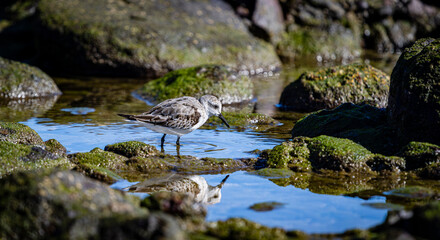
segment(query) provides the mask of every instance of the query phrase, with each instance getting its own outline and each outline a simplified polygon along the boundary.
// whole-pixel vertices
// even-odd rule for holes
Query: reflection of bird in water
[[[198,202],[206,204],[215,204],[220,202],[221,196],[221,189],[229,176],[228,174],[217,186],[211,186],[207,183],[206,179],[200,176],[196,175],[187,175],[171,174],[164,177],[156,178],[149,179],[129,187],[128,190],[131,192],[139,192],[152,193],[154,192],[165,191],[187,193],[193,195],[194,199]]]

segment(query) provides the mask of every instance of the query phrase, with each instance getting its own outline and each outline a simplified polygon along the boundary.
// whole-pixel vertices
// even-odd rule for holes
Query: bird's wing
[[[134,119],[138,121],[162,126],[166,127],[184,129],[189,129],[193,126],[198,123],[201,117],[200,108],[204,108],[195,98],[189,97],[181,97],[183,98],[170,99],[160,103],[154,107],[149,111],[140,115],[133,116]]]

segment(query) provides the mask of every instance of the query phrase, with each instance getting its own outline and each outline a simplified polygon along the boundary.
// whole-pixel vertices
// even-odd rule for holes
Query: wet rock
[[[244,128],[250,128],[257,131],[261,131],[266,130],[279,124],[280,123],[271,117],[264,114],[258,113],[253,113],[231,112],[222,112],[223,115],[230,125],[232,127],[243,129]],[[206,123],[210,125],[215,125],[219,126],[224,124],[220,119],[216,118],[209,118]]]
[[[23,171],[43,168],[45,169],[49,169],[57,167],[63,169],[71,169],[73,166],[65,156],[65,148],[60,143],[53,139],[43,142],[39,135],[34,130],[29,127],[19,123],[0,122],[0,165],[2,166],[0,169],[0,177],[10,174],[17,171]]]
[[[182,172],[198,173],[232,171],[250,169],[254,168],[257,164],[257,159],[242,159],[202,158],[198,158],[191,156],[175,156],[158,152],[155,147],[133,141],[128,142],[109,145],[105,148],[113,151],[117,149],[119,153],[132,156],[130,158],[111,152],[96,148],[89,152],[85,153],[77,153],[68,155],[70,161],[76,165],[78,170],[89,176],[111,182],[120,178],[119,176],[129,179],[142,173],[155,174],[164,175],[171,171],[178,172]],[[138,155],[145,155],[147,150],[148,156],[142,157]],[[134,154],[140,154],[135,156]]]
[[[45,150],[52,153],[53,154],[58,157],[66,157],[66,148],[59,142],[55,139],[50,139],[46,141],[45,142]]]
[[[300,137],[296,138],[289,142],[286,142],[273,148],[269,154],[268,161],[267,160],[269,166],[283,168],[288,167],[295,171],[317,171],[326,169],[327,170],[353,172],[367,172],[371,170],[366,163],[370,159],[375,156],[368,150],[360,145],[355,143],[349,139],[337,138],[324,135],[312,138]]]
[[[168,71],[208,63],[227,64],[234,68],[252,70],[261,69],[267,72],[281,65],[271,45],[257,39],[250,35],[245,26],[234,13],[230,6],[222,1],[182,1],[176,0],[164,2],[138,1],[124,1],[108,2],[103,0],[97,1],[63,1],[45,0],[38,3],[38,18],[41,30],[40,39],[41,52],[45,54],[44,59],[59,71],[66,71],[80,74],[159,77]]]
[[[291,141],[284,142],[280,145],[274,147],[269,153],[267,163],[269,167],[274,168],[289,168],[295,171],[312,171],[312,166],[309,160],[310,156],[310,151],[306,145],[310,142],[310,138],[298,137],[300,138],[295,138]]]
[[[4,141],[0,141],[0,165],[2,166],[0,169],[0,178],[11,173],[19,171],[26,171],[38,169],[42,168],[45,169],[59,168],[62,169],[68,169],[72,168],[72,165],[67,158],[59,156],[50,152],[46,150],[44,146],[17,144],[9,142]]]
[[[255,6],[252,18],[255,27],[264,31],[272,42],[276,42],[280,40],[281,35],[284,31],[284,26],[283,13],[280,5],[278,1],[274,0],[258,0],[255,2]],[[258,36],[257,29],[255,29],[254,34]],[[264,36],[259,35],[263,38]]]
[[[25,144],[44,145],[44,143],[40,136],[32,129],[24,124],[11,122],[0,122],[0,141],[5,141],[18,144]]]
[[[153,146],[137,141],[130,141],[128,142],[118,143],[105,146],[104,151],[107,151],[115,153],[124,156],[128,158],[135,157],[146,157],[153,156],[159,154],[159,151]]]
[[[440,45],[440,40],[430,38],[420,40],[410,47],[405,50],[398,60],[391,76],[391,83],[387,111],[390,123],[396,126],[400,135],[408,140],[417,141],[423,141],[440,144],[440,103],[438,99],[440,98],[440,55],[438,49]]]
[[[285,88],[280,98],[280,104],[284,108],[299,111],[311,111],[328,108],[334,108],[344,103],[358,103],[365,102],[377,107],[386,107],[389,87],[389,77],[383,72],[368,65],[359,64],[350,65],[326,68],[316,71],[307,72],[303,74],[295,81]]]
[[[399,156],[403,157],[406,161],[406,168],[409,170],[413,170],[419,168],[421,168],[433,163],[440,163],[440,147],[436,145],[428,143],[418,142],[411,142],[404,147],[403,147],[401,151],[399,152]]]
[[[397,238],[391,234],[398,232],[405,236],[406,239],[436,239],[440,238],[440,232],[437,227],[440,223],[440,201],[434,201],[420,206],[416,206],[413,210],[407,211],[407,210],[391,212],[388,215],[384,223],[370,230],[374,233],[379,233],[383,235],[388,235],[388,240],[390,237]]]
[[[204,228],[203,227],[204,222],[207,212],[206,206],[199,202],[195,202],[195,200],[192,195],[186,193],[180,192],[156,192],[158,193],[153,193],[142,201],[141,205],[147,208],[151,211],[165,212],[173,216],[177,217],[182,228],[188,231],[193,231]]]
[[[397,137],[392,127],[386,124],[387,119],[386,112],[382,109],[376,108],[366,104],[357,105],[349,103],[345,103],[334,109],[330,110],[323,110],[310,114],[296,122],[292,130],[292,138],[300,136],[315,137],[321,135],[327,135],[342,138],[347,138],[360,144],[371,151],[377,153],[392,155],[399,151],[401,147],[400,141]]]
[[[38,68],[32,67],[26,64],[6,59],[0,57],[0,98],[7,99],[36,98],[56,95],[60,95],[61,93],[55,83],[50,77],[40,70]]]
[[[358,144],[348,139],[331,137],[325,135],[321,135],[312,139],[308,145],[308,149],[310,150],[310,159],[313,169],[319,170],[320,169],[325,169],[339,171],[355,172],[356,171],[370,171],[369,167],[366,165],[366,161],[374,155],[370,151]]]
[[[239,103],[253,99],[253,84],[250,78],[235,71],[228,67],[220,65],[202,65],[195,67],[187,68],[174,71],[167,74],[161,78],[148,82],[140,89],[135,93],[148,101],[154,103],[158,103],[167,99],[185,96],[192,96],[197,98],[207,94],[215,95],[220,99],[223,104]]]
[[[399,172],[405,170],[405,163],[406,165],[405,159],[395,156],[393,156],[389,157],[378,154],[376,154],[376,155],[367,161],[367,165],[374,171],[380,172],[384,171]]]
[[[218,239],[238,239],[242,240],[271,239],[287,239],[285,231],[279,228],[272,228],[266,227],[254,222],[241,218],[231,218],[225,221],[220,221],[209,223],[208,228],[205,234],[208,236],[214,237]]]
[[[111,218],[128,220],[148,216],[148,211],[139,205],[140,200],[132,196],[126,195],[119,191],[111,189],[106,185],[90,179],[75,172],[63,171],[47,171],[43,172],[24,172],[11,175],[4,178],[0,181],[0,193],[1,197],[0,218],[2,223],[0,227],[0,236],[10,239],[23,239],[58,238],[81,239],[98,237],[98,230],[105,219]],[[156,230],[158,227],[151,226]]]
[[[255,211],[260,212],[271,211],[278,208],[282,207],[284,205],[283,203],[275,202],[261,202],[263,203],[258,203],[254,204],[251,206],[249,208]]]
[[[283,168],[264,168],[254,171],[248,172],[248,174],[255,175],[266,178],[270,179],[274,179],[283,178],[289,177],[295,174],[292,170]]]
[[[288,1],[283,4],[287,22],[286,33],[281,41],[277,46],[277,51],[283,61],[289,62],[308,57],[318,62],[330,61],[347,62],[359,57],[362,51],[361,42],[361,38],[362,18],[356,15],[351,6],[343,1]]]

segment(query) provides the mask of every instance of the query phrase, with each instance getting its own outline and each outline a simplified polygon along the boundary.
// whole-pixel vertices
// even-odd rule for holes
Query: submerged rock
[[[39,69],[26,64],[6,59],[0,57],[0,99],[12,99],[33,98],[53,96],[62,94],[56,85],[53,79]]]
[[[389,87],[389,76],[379,70],[368,65],[360,64],[353,64],[351,65],[341,66],[326,68],[316,71],[312,71],[304,73],[295,81],[286,87],[283,91],[280,98],[280,105],[284,108],[299,111],[313,111],[328,108],[334,108],[344,103],[357,103],[366,102],[374,106],[382,108],[386,107]]]
[[[121,176],[127,179],[133,179],[133,177],[137,180],[136,176],[143,173],[156,174],[160,176],[168,174],[170,171],[179,172],[199,173],[232,171],[250,169],[254,168],[257,164],[257,159],[247,159],[207,158],[199,158],[191,156],[177,156],[161,153],[153,146],[134,141],[120,143],[109,145],[105,147],[106,151],[96,148],[89,152],[70,154],[69,157],[72,163],[76,164],[78,170],[92,177],[110,182],[117,180]],[[118,152],[118,154],[110,151]]]
[[[389,155],[395,154],[401,148],[401,144],[392,127],[387,124],[387,118],[385,110],[381,109],[365,104],[356,105],[349,103],[345,103],[334,109],[330,110],[323,110],[310,114],[296,122],[292,130],[292,137],[294,138],[299,136],[314,137],[321,135],[327,135],[342,138],[347,138],[360,144],[374,153],[379,153]]]
[[[45,0],[38,3],[37,16],[41,29],[40,40],[40,47],[46,61],[59,71],[66,71],[77,74],[133,76],[143,76],[156,77],[162,75],[170,70],[210,63],[225,64],[237,69],[270,71],[280,66],[280,61],[271,45],[253,37],[242,22],[234,13],[231,7],[222,1],[187,1],[175,0],[163,2],[154,2],[145,0],[135,1],[114,1]]]
[[[254,113],[232,112],[223,112],[222,114],[231,126],[232,127],[243,129],[244,128],[250,128],[256,130],[266,130],[279,124],[279,122],[267,115],[259,113]],[[209,118],[206,123],[211,125],[222,125],[224,124],[220,119],[216,118]]]
[[[217,96],[223,104],[239,103],[253,99],[253,84],[249,76],[240,74],[229,67],[221,65],[202,65],[200,66],[182,69],[170,72],[161,78],[148,82],[140,89],[135,93],[150,102],[154,103],[158,103],[167,99],[185,96],[192,96],[198,98],[204,95],[209,94]]]
[[[254,204],[251,206],[249,208],[255,211],[260,212],[271,211],[278,208],[282,207],[284,205],[283,203],[275,202],[261,202],[263,203],[258,203]]]
[[[389,103],[387,110],[390,123],[396,126],[400,135],[409,140],[414,141],[423,141],[440,144],[440,54],[438,49],[440,48],[440,39],[435,39],[429,38],[419,40],[413,45],[405,50],[398,60],[391,76],[391,81],[389,99]]]

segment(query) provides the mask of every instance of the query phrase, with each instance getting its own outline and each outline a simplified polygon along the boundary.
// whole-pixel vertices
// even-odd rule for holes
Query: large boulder
[[[280,62],[272,46],[250,35],[246,27],[234,13],[231,7],[222,1],[181,0],[164,1],[121,1],[89,0],[85,1],[75,0],[43,0],[38,3],[37,17],[41,26],[40,43],[41,52],[45,55],[43,61],[54,67],[58,71],[62,70],[79,74],[86,74],[158,77],[171,70],[209,63],[226,64],[237,69],[270,71],[280,66]]]
[[[61,94],[53,79],[39,69],[26,64],[6,59],[0,57],[0,99],[12,99],[31,98],[52,96]]]
[[[148,82],[140,89],[135,93],[150,102],[157,103],[167,99],[185,96],[192,96],[197,98],[207,94],[215,95],[220,99],[223,104],[237,103],[253,99],[253,84],[249,76],[243,75],[227,66],[221,65],[203,65],[194,67],[181,69],[173,71],[158,79]]]
[[[392,73],[389,98],[389,103],[387,110],[389,122],[397,128],[400,135],[409,140],[423,141],[440,144],[440,45],[440,39],[435,39],[429,38],[419,40],[413,45],[405,50],[399,59]]]
[[[334,109],[317,111],[308,115],[296,122],[292,130],[292,138],[300,136],[315,137],[321,135],[327,135],[342,138],[347,138],[362,145],[371,151],[377,153],[392,155],[401,149],[401,144],[394,131],[386,122],[387,118],[385,110],[374,107],[367,104],[363,104],[357,105],[349,103],[345,103]]]
[[[349,65],[325,68],[315,71],[304,72],[298,79],[287,86],[283,91],[280,98],[280,104],[283,108],[300,111],[311,111],[328,108],[334,108],[343,103],[349,102],[354,103],[368,102],[370,104],[382,108],[386,107],[389,87],[389,76],[381,71],[371,66],[362,64]]]
[[[67,171],[45,171],[43,172],[34,172],[20,173],[8,176],[0,181],[0,219],[2,223],[0,227],[0,237],[7,239],[44,239],[49,238],[72,239],[106,238],[116,236],[133,239],[160,238],[167,239],[183,239],[183,234],[174,219],[160,214],[150,214],[146,208],[142,208],[138,198],[110,188],[105,184],[93,180],[75,172]]]

